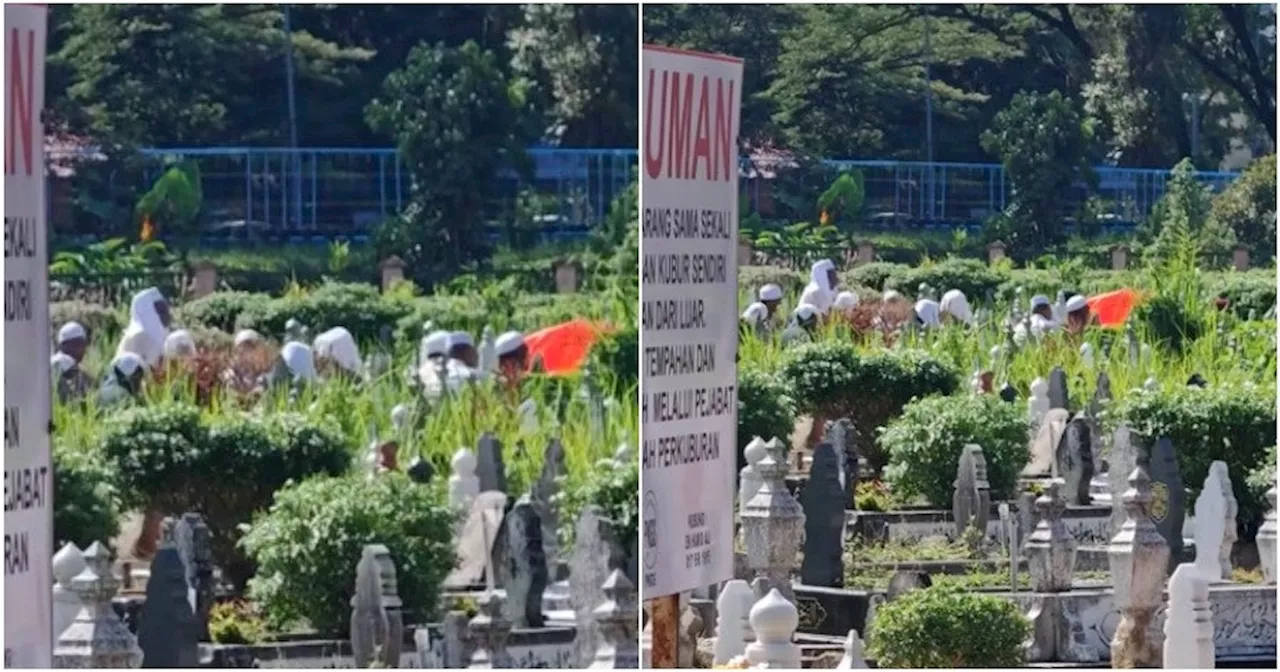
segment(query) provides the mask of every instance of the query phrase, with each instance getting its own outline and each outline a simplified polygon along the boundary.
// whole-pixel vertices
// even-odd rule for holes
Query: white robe
[[[831,261],[825,259],[815,263],[811,268],[811,279],[804,289],[800,300],[801,304],[807,303],[816,307],[820,314],[826,314],[830,309],[834,300],[834,293],[828,277],[828,271],[833,270],[834,266]]]
[[[165,300],[157,288],[149,288],[134,295],[130,309],[130,321],[115,352],[117,357],[130,352],[139,357],[147,367],[154,367],[163,356],[165,343],[168,336],[168,331],[161,321],[155,307],[156,303]]]

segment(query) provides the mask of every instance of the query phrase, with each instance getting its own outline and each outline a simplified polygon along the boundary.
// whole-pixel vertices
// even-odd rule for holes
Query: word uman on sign
[[[734,80],[673,70],[649,69],[646,75],[645,93],[644,159],[646,174],[654,179],[729,181],[737,181],[737,153],[734,124],[736,101]]]

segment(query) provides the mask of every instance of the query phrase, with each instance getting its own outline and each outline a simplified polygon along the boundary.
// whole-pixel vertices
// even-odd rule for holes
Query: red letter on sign
[[[25,61],[26,69],[24,77],[19,29],[15,28],[11,30],[10,69],[10,99],[6,139],[8,151],[5,157],[5,174],[14,174],[16,170],[16,147],[19,133],[22,139],[25,174],[29,176],[33,174],[33,155],[34,129],[33,125],[34,87],[34,31],[28,31],[27,55]]]

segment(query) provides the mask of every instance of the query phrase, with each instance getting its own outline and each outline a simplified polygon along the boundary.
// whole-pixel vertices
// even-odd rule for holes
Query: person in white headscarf
[[[742,322],[754,329],[758,329],[769,319],[769,312],[767,306],[762,302],[754,302],[748,306],[741,316]]]
[[[495,345],[495,350],[498,360],[498,370],[505,380],[512,384],[518,383],[527,369],[529,350],[522,334],[517,331],[507,331],[497,338]]]
[[[169,360],[183,359],[191,357],[195,355],[197,350],[195,342],[193,337],[189,331],[184,329],[180,329],[172,332],[166,337],[164,344],[164,357]]]
[[[839,283],[838,277],[833,263],[829,260],[823,259],[813,264],[811,268],[810,282],[805,287],[800,300],[800,304],[808,304],[814,307],[820,315],[828,313],[834,300],[834,295]]]
[[[152,287],[135,294],[131,302],[129,323],[116,352],[117,357],[128,352],[134,354],[148,367],[154,367],[162,357],[171,319],[169,305],[158,289]]]
[[[964,293],[956,288],[945,292],[941,300],[940,308],[944,315],[956,320],[966,325],[973,325],[974,319],[970,306]]]
[[[1038,337],[1055,330],[1060,327],[1054,318],[1051,300],[1046,295],[1037,295],[1032,297],[1030,304],[1031,314],[1029,322],[1032,334]]]
[[[886,304],[899,303],[905,301],[905,297],[899,292],[890,288],[884,292],[881,299],[882,303]]]
[[[921,299],[914,304],[914,310],[917,323],[925,329],[935,328],[941,326],[940,313],[940,307],[939,303],[930,299]]]
[[[57,336],[57,351],[71,357],[77,365],[82,362],[88,346],[88,335],[86,329],[80,324],[74,321],[64,324],[59,330]]]
[[[98,405],[103,407],[115,405],[135,397],[141,392],[142,382],[146,369],[145,361],[139,356],[131,352],[125,352],[116,356],[109,365],[98,394]]]
[[[793,311],[791,321],[781,335],[781,339],[784,346],[808,342],[812,342],[812,333],[817,326],[820,314],[817,308],[810,304],[802,303]]]
[[[832,305],[832,310],[833,314],[840,314],[847,318],[852,316],[854,309],[859,305],[859,298],[856,293],[848,291],[842,291],[837,294]]]
[[[772,320],[776,314],[779,306],[783,297],[783,293],[781,287],[776,284],[770,283],[761,287],[758,292],[758,302],[766,308],[765,320]]]
[[[446,331],[440,330],[436,330],[425,336],[421,339],[419,351],[419,358],[424,363],[430,362],[434,363],[438,363],[448,354],[450,334]]]
[[[280,352],[280,356],[294,383],[315,381],[317,377],[313,349],[302,342],[292,341],[284,345]]]
[[[317,336],[314,341],[312,349],[316,360],[333,364],[343,373],[359,377],[363,371],[363,366],[359,350],[354,338],[350,332],[343,327],[336,327]]]
[[[236,333],[234,340],[234,348],[238,351],[248,350],[261,345],[263,340],[260,333],[252,329],[242,329]]]
[[[1093,314],[1085,297],[1077,294],[1071,297],[1066,303],[1066,315],[1065,328],[1068,333],[1075,334],[1081,333],[1089,326],[1097,322],[1097,316]]]

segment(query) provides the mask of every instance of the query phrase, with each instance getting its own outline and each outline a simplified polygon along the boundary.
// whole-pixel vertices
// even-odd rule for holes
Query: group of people
[[[840,281],[833,262],[825,259],[812,264],[810,278],[781,335],[782,344],[787,345],[811,340],[813,332],[823,321],[839,317],[849,318],[860,303],[857,293],[840,290]],[[1097,320],[1084,296],[1074,295],[1057,306],[1044,294],[1032,297],[1030,319],[1014,326],[1017,337],[1024,340],[1029,336],[1037,338],[1059,330],[1078,334]],[[951,289],[943,294],[940,301],[921,296],[911,307],[914,325],[922,329],[941,328],[949,324],[973,326],[976,321],[966,295],[958,289]],[[784,292],[779,285],[770,283],[759,288],[756,301],[750,304],[741,316],[743,325],[757,333],[768,333],[779,324],[778,316]],[[887,290],[881,297],[882,305],[906,304],[907,299],[896,290]]]
[[[157,288],[148,288],[132,297],[129,323],[98,387],[98,405],[110,405],[138,395],[148,373],[170,363],[194,357],[198,351],[195,339],[187,329],[172,329],[172,316],[169,304]],[[481,353],[467,332],[436,331],[424,337],[420,345],[420,365],[415,372],[427,396],[438,396],[445,389],[455,392],[465,383],[495,372],[508,382],[517,383],[527,368],[529,350],[520,331],[508,331],[496,339],[490,352]],[[369,369],[351,332],[343,327],[335,327],[317,335],[310,345],[297,335],[287,337],[278,354],[277,369],[263,384],[289,382],[295,385],[308,384],[325,377],[364,378]],[[93,378],[84,368],[84,359],[89,347],[89,330],[75,321],[60,326],[51,366],[56,394],[64,402],[85,398],[94,388]],[[237,354],[268,347],[267,339],[253,329],[243,329],[234,336],[233,349]],[[234,369],[224,371],[224,380],[238,375]]]

